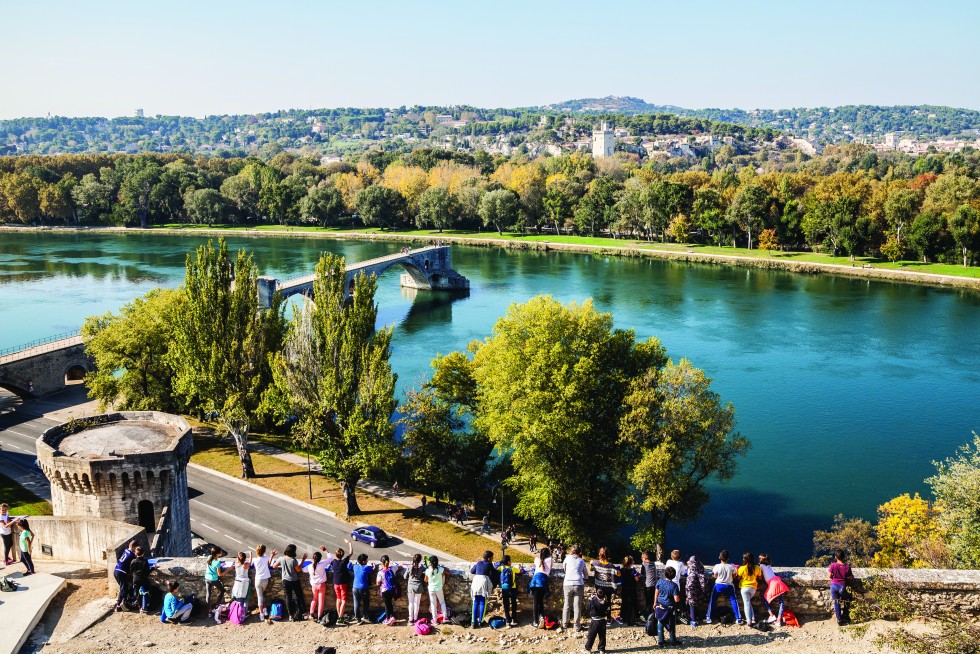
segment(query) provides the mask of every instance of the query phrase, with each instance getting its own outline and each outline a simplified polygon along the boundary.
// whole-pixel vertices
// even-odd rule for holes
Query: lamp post
[[[505,529],[504,513],[503,490],[502,483],[497,482],[491,491],[492,495],[496,495],[499,491],[500,498],[501,520],[500,524],[501,528],[501,558],[505,557],[506,546],[506,542],[504,537]],[[497,502],[497,497],[494,497],[493,502],[495,505]]]

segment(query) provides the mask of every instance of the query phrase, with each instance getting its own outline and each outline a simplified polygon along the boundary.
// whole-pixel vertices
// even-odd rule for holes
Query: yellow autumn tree
[[[946,556],[937,519],[938,510],[917,493],[912,497],[907,493],[892,499],[878,507],[878,519],[875,530],[880,548],[873,560],[873,565],[877,567],[940,567]]]
[[[356,173],[338,173],[332,177],[334,187],[341,193],[347,212],[354,212],[356,209],[356,197],[358,192],[365,188],[364,180]]]
[[[770,257],[772,250],[778,249],[779,245],[776,229],[764,229],[759,235],[757,243],[757,249],[767,251]]]
[[[429,187],[429,177],[423,168],[416,166],[408,166],[397,161],[386,168],[381,178],[381,184],[388,188],[399,192],[405,199],[409,214],[413,215],[417,213],[419,198]]]

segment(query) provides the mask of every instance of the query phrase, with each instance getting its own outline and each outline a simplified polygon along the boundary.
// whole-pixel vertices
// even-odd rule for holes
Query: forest
[[[914,158],[898,153],[877,153],[867,146],[849,145],[828,148],[821,157],[774,157],[767,153],[743,154],[726,145],[712,158],[680,166],[667,162],[642,163],[629,155],[597,160],[581,152],[556,157],[494,156],[482,151],[473,154],[426,148],[395,151],[374,150],[322,166],[319,159],[283,151],[267,158],[195,158],[176,154],[27,156],[0,158],[0,222],[29,225],[102,225],[146,227],[165,224],[366,226],[389,230],[416,228],[564,234],[780,250],[826,252],[836,255],[976,265],[980,256],[980,153],[931,154]]]

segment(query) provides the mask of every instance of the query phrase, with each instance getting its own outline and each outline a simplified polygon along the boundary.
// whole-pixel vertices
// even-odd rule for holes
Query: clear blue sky
[[[465,104],[484,106],[526,106],[584,97],[630,94],[654,103],[693,107],[773,108],[851,104],[938,104],[980,109],[980,0],[889,1],[837,0],[534,1],[336,1],[268,0],[264,2],[209,0],[153,2],[92,0],[4,1],[0,5],[0,118],[43,115],[129,115],[139,106],[148,114],[248,113],[288,108]]]

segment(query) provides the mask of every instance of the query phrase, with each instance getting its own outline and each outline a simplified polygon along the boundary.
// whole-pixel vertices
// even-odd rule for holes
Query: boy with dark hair
[[[370,609],[369,604],[371,581],[371,575],[375,572],[376,568],[374,564],[369,564],[367,555],[362,553],[357,558],[356,563],[349,565],[353,575],[353,590],[354,620],[364,624],[370,623],[368,613]]]
[[[644,617],[647,617],[653,613],[655,589],[658,578],[658,571],[656,565],[656,556],[654,552],[650,551],[644,551],[641,557],[641,574],[643,579],[644,607]]]
[[[658,581],[655,590],[655,618],[657,622],[657,630],[658,646],[664,646],[664,633],[665,629],[669,632],[671,645],[679,645],[680,641],[676,638],[676,621],[675,608],[680,600],[678,585],[674,581],[677,571],[672,567],[666,567],[664,571],[664,578]]]

